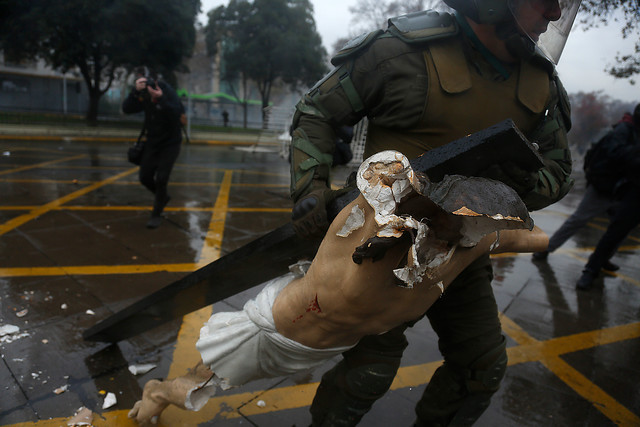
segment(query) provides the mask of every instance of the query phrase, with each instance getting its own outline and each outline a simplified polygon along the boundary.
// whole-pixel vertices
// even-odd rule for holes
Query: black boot
[[[583,270],[582,275],[576,284],[576,289],[581,290],[586,290],[590,289],[593,283],[593,282],[597,276],[597,274],[590,270]]]
[[[162,221],[162,216],[160,215],[156,215],[152,213],[152,214],[146,224],[146,227],[150,229],[155,229],[159,227],[161,225]]]
[[[618,271],[620,267],[618,265],[614,264],[609,260],[607,260],[607,261],[603,263],[602,268],[604,270],[612,272]]]

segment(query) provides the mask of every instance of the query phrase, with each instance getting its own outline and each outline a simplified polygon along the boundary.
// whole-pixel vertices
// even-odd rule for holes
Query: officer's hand
[[[535,188],[538,180],[538,172],[533,172],[523,169],[510,160],[501,164],[496,164],[492,165],[479,175],[483,177],[501,181],[515,190],[520,196],[524,196]]]
[[[325,188],[315,190],[299,199],[294,205],[292,213],[292,220],[294,229],[297,235],[304,238],[323,237],[329,227],[329,222],[327,214],[328,193],[332,191]]]

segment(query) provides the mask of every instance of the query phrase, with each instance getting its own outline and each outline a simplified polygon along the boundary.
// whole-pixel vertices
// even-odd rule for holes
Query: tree
[[[368,0],[358,0],[357,5],[348,8],[353,17],[352,18],[353,30],[361,32],[368,32],[379,28],[386,29],[388,18],[414,12],[430,9],[443,8],[440,0],[406,0],[402,1]]]
[[[99,3],[82,0],[0,0],[0,47],[8,58],[19,59],[43,58],[48,65],[64,72],[77,69],[86,83],[89,94],[89,108],[86,116],[90,125],[97,122],[99,99],[110,87],[113,81],[120,76],[123,70],[129,70],[138,65],[145,65],[160,72],[170,81],[175,79],[173,72],[179,69],[185,56],[190,55],[195,41],[195,20],[200,8],[200,0],[155,0],[151,2],[140,0],[105,0]]]
[[[320,37],[316,30],[312,6],[308,0],[255,0],[251,2],[244,0],[231,0],[227,7],[221,6],[209,12],[209,20],[205,29],[209,54],[215,54],[219,48],[224,62],[223,79],[229,82],[240,80],[245,88],[244,95],[246,96],[246,86],[249,80],[255,82],[260,93],[263,109],[268,107],[272,86],[281,82],[294,89],[299,85],[310,85],[319,79],[327,71],[325,63],[326,52],[322,45]]]
[[[568,136],[570,141],[571,145],[577,148],[579,152],[584,152],[589,147],[591,143],[597,141],[611,126],[620,121],[625,112],[632,112],[635,104],[612,99],[600,91],[595,92],[580,92],[570,95],[570,100],[572,108],[572,128]]]
[[[640,0],[583,0],[580,10],[582,14],[582,23],[588,29],[612,22],[622,21],[624,25],[621,30],[622,38],[633,37],[636,39],[634,52],[621,54],[618,52],[616,56],[617,66],[613,66],[606,71],[617,78],[628,78],[631,84],[635,83],[633,76],[640,73]]]

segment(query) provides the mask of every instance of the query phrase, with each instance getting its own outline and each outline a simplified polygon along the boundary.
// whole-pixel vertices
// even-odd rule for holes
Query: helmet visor
[[[557,64],[563,50],[582,0],[509,0],[509,7],[521,32],[530,38],[550,60]]]

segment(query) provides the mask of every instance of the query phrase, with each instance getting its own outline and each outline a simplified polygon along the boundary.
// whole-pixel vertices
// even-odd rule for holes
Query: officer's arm
[[[555,99],[537,133],[532,137],[532,141],[538,144],[545,166],[538,173],[537,181],[533,189],[522,197],[529,210],[539,210],[556,202],[565,196],[573,186],[573,181],[570,177],[572,166],[571,154],[568,145],[567,133],[571,127],[570,114],[570,108],[567,95],[559,80],[557,78],[552,81],[552,93]]]
[[[312,191],[322,188],[326,189],[330,187],[330,173],[336,138],[336,130],[339,126],[356,124],[365,114],[363,103],[353,84],[351,70],[353,64],[349,62],[338,66],[305,95],[297,105],[292,125],[291,160],[291,196],[294,202]]]

